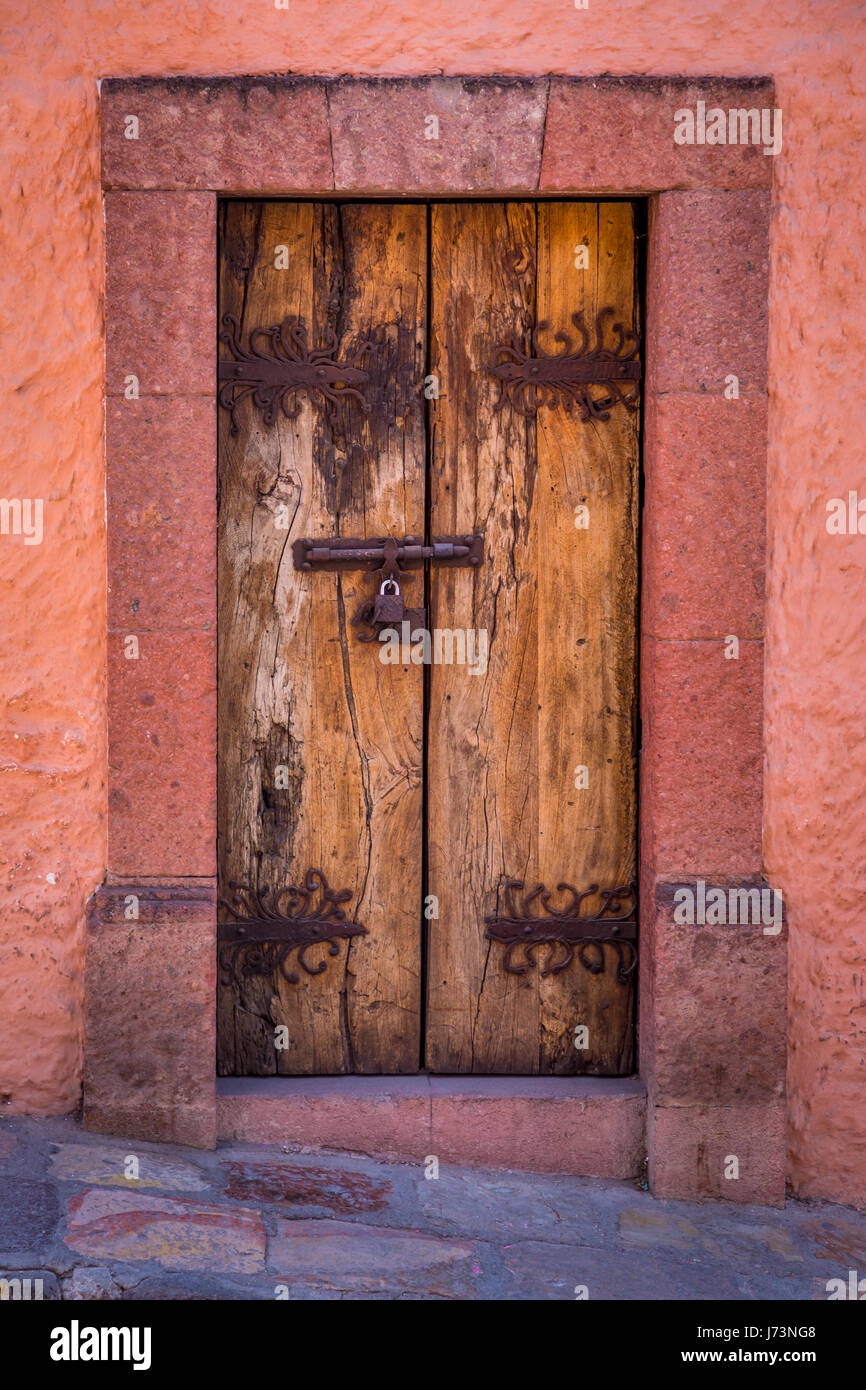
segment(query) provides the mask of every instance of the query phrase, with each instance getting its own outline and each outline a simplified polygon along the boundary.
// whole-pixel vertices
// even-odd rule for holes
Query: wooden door
[[[235,360],[257,347],[280,356],[286,346],[249,331],[289,322],[344,370],[332,395],[299,390],[269,422],[267,400],[227,388],[220,414],[219,599],[219,865],[222,926],[218,1066],[221,1074],[457,1072],[626,1074],[633,1065],[634,948],[624,941],[574,940],[573,918],[599,918],[583,935],[609,936],[634,905],[638,416],[612,387],[610,409],[585,411],[580,391],[529,389],[550,354],[592,347],[598,313],[608,347],[638,324],[633,207],[627,203],[326,204],[230,203],[222,210],[221,311],[233,317],[220,351],[225,381]],[[484,564],[476,568],[428,566],[405,590],[412,606],[427,598],[426,630],[469,640],[476,659],[459,660],[460,647],[430,640],[431,661],[385,661],[352,623],[371,586],[365,572],[295,571],[291,547],[298,538],[434,536],[483,533]],[[244,946],[241,925],[276,913],[304,923],[311,944],[287,954],[259,939]],[[560,885],[599,890],[580,901]]]
[[[219,891],[231,908],[238,904],[232,882],[251,887],[259,899],[241,896],[239,917],[256,916],[256,904],[295,912],[298,901],[278,892],[313,881],[303,916],[327,911],[323,893],[346,893],[345,905],[331,905],[367,929],[363,936],[332,936],[338,955],[319,945],[268,970],[273,949],[224,950],[219,1000],[219,1069],[223,1074],[416,1072],[420,1055],[420,936],[423,715],[421,669],[384,665],[353,634],[351,619],[367,591],[361,574],[298,574],[291,565],[295,537],[424,532],[425,440],[423,381],[426,350],[427,218],[420,205],[348,205],[301,203],[229,203],[223,211],[220,310],[236,320],[238,350],[247,351],[249,331],[293,320],[306,333],[308,351],[333,344],[333,358],[366,370],[366,412],[355,394],[336,399],[298,393],[270,425],[251,399],[239,401],[234,435],[228,411],[219,411]],[[281,352],[259,334],[251,347]],[[221,359],[232,361],[232,344],[221,343]]]
[[[537,324],[539,354],[569,348],[555,334],[580,342],[575,313],[592,326],[600,309],[612,306],[623,325],[635,324],[634,211],[629,203],[450,204],[433,208],[431,369],[445,382],[432,430],[431,528],[447,531],[456,517],[468,516],[486,536],[486,564],[477,571],[433,571],[431,624],[488,631],[487,673],[473,676],[457,665],[431,666],[429,722],[429,888],[439,899],[440,920],[430,924],[427,1065],[439,1072],[624,1073],[632,1066],[633,976],[629,948],[595,944],[557,971],[566,951],[543,943],[505,969],[503,947],[483,934],[487,915],[521,916],[527,895],[543,884],[555,909],[568,906],[570,895],[556,886],[618,888],[633,884],[635,868],[635,642],[638,415],[615,406],[606,420],[583,420],[569,395],[557,395],[535,413],[522,414],[520,392],[497,410],[498,382],[485,367],[516,335],[524,346]],[[532,920],[541,905],[539,894],[526,910]]]

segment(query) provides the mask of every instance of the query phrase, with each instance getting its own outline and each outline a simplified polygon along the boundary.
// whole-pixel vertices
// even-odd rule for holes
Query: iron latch
[[[419,568],[427,561],[450,566],[481,566],[484,556],[484,534],[435,536],[428,545],[420,537],[406,536],[401,540],[392,537],[376,538],[351,538],[297,539],[293,545],[294,568],[299,571],[369,569],[371,573],[379,573],[384,578],[395,577],[406,570]]]
[[[399,580],[412,580],[416,577],[411,571],[420,569],[427,561],[450,567],[479,567],[484,560],[484,535],[476,534],[433,537],[426,545],[421,537],[348,538],[298,539],[293,544],[294,567],[297,571],[366,569],[379,588],[376,596],[365,600],[352,618],[359,641],[374,642],[385,628],[402,628],[402,623],[407,620],[410,632],[426,626],[426,616],[423,607],[405,608]]]

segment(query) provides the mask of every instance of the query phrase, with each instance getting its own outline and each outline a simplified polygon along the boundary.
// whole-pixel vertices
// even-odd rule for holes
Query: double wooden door
[[[328,203],[235,201],[222,206],[220,262],[219,561],[219,1073],[627,1073],[632,1069],[636,947],[634,941],[638,452],[635,213],[629,202]],[[328,551],[334,540],[421,542],[479,536],[481,564],[422,562],[396,579],[420,639],[410,647],[370,621],[378,558],[354,568],[299,564],[305,539]]]

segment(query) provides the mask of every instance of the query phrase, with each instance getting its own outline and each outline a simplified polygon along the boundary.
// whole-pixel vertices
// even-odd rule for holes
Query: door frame
[[[104,79],[100,96],[106,256],[106,474],[108,554],[108,858],[106,879],[89,902],[85,978],[85,1125],[98,1131],[208,1146],[233,1127],[231,1097],[219,1096],[215,1075],[216,909],[216,234],[218,198],[646,198],[649,204],[645,349],[640,661],[639,899],[640,903],[639,1074],[630,1092],[597,1078],[535,1078],[532,1091],[488,1090],[484,1102],[501,1119],[519,1101],[523,1122],[499,1124],[487,1147],[457,1134],[467,1115],[435,1077],[422,1098],[429,1140],[407,1137],[408,1154],[445,1156],[624,1177],[648,1157],[650,1186],[659,1195],[778,1203],[784,1199],[786,930],[676,923],[673,896],[678,885],[752,889],[764,886],[761,831],[768,305],[772,161],[753,145],[678,145],[673,138],[677,110],[774,108],[770,79],[433,77],[411,79],[224,78]],[[570,1099],[606,1138],[590,1158],[552,1112]],[[401,1104],[390,1078],[364,1078],[377,1106]],[[549,1130],[553,1151],[539,1159],[531,1135]],[[356,1134],[363,1100],[346,1092]]]

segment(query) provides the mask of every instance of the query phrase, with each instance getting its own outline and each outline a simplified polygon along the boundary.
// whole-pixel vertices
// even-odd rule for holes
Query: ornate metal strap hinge
[[[541,883],[517,904],[514,895],[525,887],[522,881],[512,880],[505,883],[505,913],[485,918],[487,925],[485,937],[506,947],[502,963],[506,973],[522,975],[537,964],[533,952],[542,944],[550,947],[541,975],[558,974],[570,965],[576,953],[581,965],[594,975],[605,971],[605,944],[613,946],[617,954],[616,979],[626,985],[637,961],[636,889],[633,885],[601,890],[594,884],[582,892],[567,883],[557,884],[557,892],[570,894],[564,906],[556,909],[550,902],[552,895]],[[595,897],[600,904],[595,911],[582,912],[582,903]],[[522,949],[525,963],[515,963],[514,957]]]
[[[354,920],[348,920],[341,905],[352,898],[351,890],[331,890],[321,869],[309,869],[303,887],[288,886],[274,892],[267,888],[257,890],[239,882],[231,881],[232,901],[219,900],[219,907],[230,916],[217,924],[222,985],[238,984],[252,976],[267,976],[279,970],[286,982],[297,984],[300,975],[285,968],[291,952],[297,952],[297,962],[308,975],[319,975],[326,969],[327,962],[321,959],[315,967],[306,960],[306,953],[312,946],[328,944],[331,957],[339,953],[338,941],[368,934],[366,928]]]
[[[554,341],[563,344],[562,351],[548,354],[539,347],[538,335],[550,325],[540,322],[531,334],[531,351],[525,351],[517,335],[496,349],[497,358],[487,369],[499,381],[500,391],[495,408],[500,409],[508,400],[514,409],[526,416],[534,416],[542,406],[553,407],[562,402],[567,414],[577,405],[582,421],[607,420],[612,407],[621,403],[630,413],[639,410],[642,365],[638,358],[641,345],[639,335],[616,322],[612,323],[613,347],[604,346],[605,320],[615,315],[616,309],[605,307],[599,311],[595,324],[595,343],[590,347],[590,334],[580,313],[573,314],[572,321],[580,336],[577,348],[573,348],[571,335],[562,331],[554,334]],[[594,394],[591,387],[597,385],[603,388],[601,394]],[[630,390],[622,389],[629,383],[635,383]]]
[[[370,408],[360,389],[368,383],[369,375],[365,369],[339,362],[334,355],[338,347],[337,339],[330,329],[325,347],[310,348],[306,325],[301,318],[286,318],[281,324],[250,329],[245,348],[240,341],[238,321],[227,313],[222,319],[221,341],[228,345],[234,360],[221,360],[218,365],[219,405],[231,412],[232,434],[238,434],[237,410],[242,401],[250,396],[253,405],[262,410],[265,424],[274,425],[278,408],[289,419],[297,418],[302,406],[300,395],[332,405],[346,398],[354,398],[365,413]],[[362,358],[376,346],[368,340],[357,345]]]

